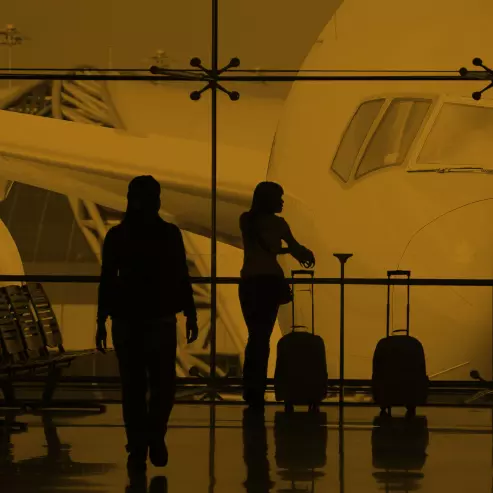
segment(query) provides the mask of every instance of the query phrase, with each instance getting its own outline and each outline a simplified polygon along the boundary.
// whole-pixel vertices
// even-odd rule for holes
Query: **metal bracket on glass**
[[[474,58],[472,62],[474,66],[480,67],[484,69],[484,72],[470,71],[464,67],[459,70],[460,75],[464,77],[468,75],[473,75],[477,76],[481,75],[485,80],[489,80],[490,84],[482,90],[473,93],[472,98],[477,101],[479,101],[484,93],[493,87],[493,70],[488,67],[484,65],[482,59],[478,58]]]
[[[190,98],[195,101],[198,101],[203,93],[209,89],[215,88],[227,94],[232,101],[238,101],[240,97],[239,92],[228,90],[218,82],[218,76],[231,68],[237,68],[240,64],[239,58],[232,58],[228,64],[214,74],[213,70],[205,68],[202,64],[200,58],[195,57],[191,59],[190,64],[192,67],[200,69],[202,73],[188,72],[184,73],[184,78],[189,80],[192,78],[198,81],[203,81],[207,82],[207,85],[199,91],[194,91],[190,94]],[[151,66],[150,71],[151,73],[157,75],[177,75],[168,69],[155,66]]]

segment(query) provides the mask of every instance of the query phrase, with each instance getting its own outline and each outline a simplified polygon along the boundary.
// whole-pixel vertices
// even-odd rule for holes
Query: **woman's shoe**
[[[414,407],[407,407],[406,418],[407,419],[412,419],[416,417],[416,408]]]
[[[145,473],[147,469],[147,447],[131,447],[127,444],[126,449],[128,453],[127,466],[128,473],[133,475],[143,473]]]
[[[262,393],[248,389],[244,393],[243,398],[249,407],[249,409],[258,410],[260,409],[263,410],[265,405],[265,401],[263,393]]]

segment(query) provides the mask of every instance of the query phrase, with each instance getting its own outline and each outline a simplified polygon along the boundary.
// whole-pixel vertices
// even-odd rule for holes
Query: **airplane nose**
[[[437,378],[445,380],[469,379],[470,369],[476,369],[492,378],[492,310],[493,296],[491,287],[447,286],[417,286],[411,288],[411,333],[423,343],[429,364],[428,373],[432,374],[448,370]],[[399,268],[410,269],[414,278],[493,279],[493,198],[465,204],[438,217],[423,226],[410,238],[399,263]],[[402,306],[404,292],[402,288],[394,287],[394,302]],[[398,317],[402,311],[396,312],[394,307],[394,312]],[[459,365],[464,365],[457,369],[450,370]]]

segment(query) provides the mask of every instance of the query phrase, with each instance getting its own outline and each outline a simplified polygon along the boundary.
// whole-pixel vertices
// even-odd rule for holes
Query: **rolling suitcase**
[[[393,406],[403,406],[407,408],[410,416],[414,416],[416,407],[426,403],[428,391],[428,381],[424,351],[420,342],[415,338],[409,335],[410,305],[410,286],[407,284],[407,307],[406,330],[394,330],[392,334],[403,331],[406,335],[390,335],[390,285],[389,283],[387,293],[386,337],[380,340],[376,347],[373,358],[372,390],[374,400],[381,408],[383,414],[390,413]],[[404,275],[410,278],[410,271],[398,271],[388,271],[387,275],[389,279],[393,276]]]
[[[311,332],[296,332],[297,328],[305,327],[295,325],[294,295],[292,303],[292,331],[281,338],[277,346],[277,359],[274,379],[275,385],[275,396],[277,401],[284,401],[286,411],[292,411],[294,405],[308,405],[311,410],[317,410],[320,403],[327,396],[327,382],[328,378],[325,347],[323,339],[315,334],[314,319],[314,270],[308,270],[292,271],[292,277],[299,275],[310,275],[311,283],[309,288],[311,300],[311,320],[312,328]]]

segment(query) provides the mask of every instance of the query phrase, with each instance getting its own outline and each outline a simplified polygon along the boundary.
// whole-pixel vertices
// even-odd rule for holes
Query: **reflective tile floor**
[[[375,418],[376,408],[347,408],[344,412],[344,426],[339,429],[337,408],[325,408],[316,416],[301,412],[286,416],[281,407],[267,407],[264,417],[246,412],[242,406],[203,406],[179,405],[174,408],[168,439],[170,462],[168,468],[160,469],[149,466],[146,485],[130,485],[126,473],[125,439],[118,405],[109,405],[105,413],[97,415],[25,415],[18,417],[18,421],[28,423],[28,430],[20,433],[0,432],[0,493],[112,492],[193,493],[341,492],[352,493],[375,492],[492,492],[492,410],[445,409],[429,408],[420,410],[418,418],[411,423],[400,419],[398,411],[392,421],[382,422]]]

